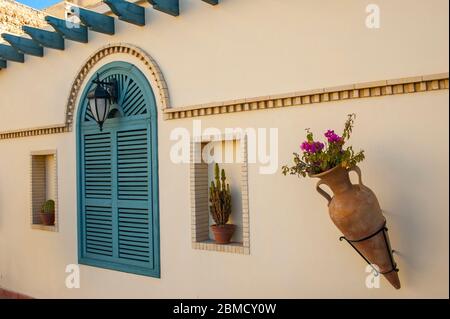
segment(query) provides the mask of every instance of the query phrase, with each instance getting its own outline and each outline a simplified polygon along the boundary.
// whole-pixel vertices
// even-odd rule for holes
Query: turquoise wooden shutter
[[[117,131],[117,151],[118,223],[118,241],[119,249],[118,251],[120,259],[133,264],[144,264],[148,263],[151,268],[153,263],[152,256],[151,216],[152,214],[149,202],[151,202],[150,189],[151,188],[150,163],[148,129],[144,127],[126,131]]]
[[[86,95],[90,88],[89,84],[83,93],[79,113],[78,173],[79,193],[79,262],[83,264],[157,277],[159,277],[159,230],[156,125],[157,127],[155,101],[150,87],[144,76],[135,68],[125,62],[115,62],[100,69],[101,79],[118,81],[120,110],[105,122],[103,132],[100,132],[87,105]]]
[[[113,227],[112,204],[112,176],[111,153],[111,133],[102,133],[86,134],[83,141],[84,149],[84,218],[85,244],[85,253],[103,256],[113,256]]]

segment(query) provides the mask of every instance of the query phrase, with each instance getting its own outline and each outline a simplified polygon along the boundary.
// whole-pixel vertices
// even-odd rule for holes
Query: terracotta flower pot
[[[376,196],[369,188],[363,185],[360,170],[357,166],[348,170],[339,166],[325,172],[310,176],[320,178],[320,180],[317,184],[317,191],[328,200],[329,214],[333,222],[342,233],[352,246],[358,250],[369,262],[378,266],[380,271],[386,278],[396,289],[400,289],[400,283],[392,254],[388,234],[383,230],[386,222]],[[358,174],[359,180],[359,185],[353,185],[350,180],[348,172],[353,170]],[[334,194],[333,198],[319,186],[324,184],[331,188]]]
[[[42,213],[41,211],[40,215],[41,223],[44,225],[54,225],[55,217],[54,211],[53,213]]]
[[[235,231],[236,227],[237,226],[233,224],[217,225],[215,225],[215,224],[211,226],[211,229],[214,235],[216,243],[219,244],[226,244],[230,243],[230,241]]]

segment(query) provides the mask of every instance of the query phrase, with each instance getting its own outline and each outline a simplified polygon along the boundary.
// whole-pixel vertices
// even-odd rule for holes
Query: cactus
[[[210,213],[216,224],[217,225],[224,225],[228,222],[231,211],[231,193],[229,184],[226,184],[226,178],[224,169],[221,170],[221,175],[220,172],[219,166],[216,162],[215,167],[215,184],[212,180],[209,191]]]
[[[52,200],[48,200],[42,205],[41,210],[41,212],[44,213],[48,214],[56,212],[55,211],[55,202]]]

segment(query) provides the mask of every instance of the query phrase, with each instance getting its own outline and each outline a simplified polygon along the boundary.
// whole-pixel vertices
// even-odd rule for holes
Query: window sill
[[[224,252],[240,254],[249,255],[250,253],[249,247],[244,247],[243,243],[241,242],[232,242],[229,244],[217,244],[212,240],[205,240],[207,241],[197,242],[193,242],[192,245],[193,249],[212,251]]]
[[[32,224],[31,227],[33,229],[48,231],[56,232],[57,230],[57,226],[55,225],[48,225],[36,224]]]

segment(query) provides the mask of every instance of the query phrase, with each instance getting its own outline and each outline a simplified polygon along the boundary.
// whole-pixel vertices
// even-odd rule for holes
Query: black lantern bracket
[[[101,86],[107,91],[110,96],[111,104],[111,108],[106,118],[110,118],[117,117],[119,114],[122,118],[124,115],[123,111],[122,109],[118,103],[119,97],[118,87],[118,83],[116,79],[113,79],[109,81],[104,80],[100,80],[100,76],[97,72],[97,78],[91,82],[94,84],[96,84]]]
[[[113,103],[116,103],[118,98],[118,87],[117,80],[114,79],[110,81],[104,81],[100,80],[100,76],[97,72],[97,77],[92,83],[99,85],[106,89],[110,96]]]
[[[393,257],[393,253],[395,253],[395,250],[392,250],[389,243],[387,235],[388,228],[386,226],[386,221],[384,221],[383,226],[372,234],[361,239],[355,240],[350,240],[343,236],[339,238],[340,241],[345,240],[373,269],[376,277],[380,274],[386,274],[394,271],[398,272],[397,264],[395,263]],[[382,231],[385,245],[389,255],[391,265],[391,269],[387,271],[381,272],[373,266],[373,265],[357,248],[353,243],[356,243],[368,240],[380,233]]]

